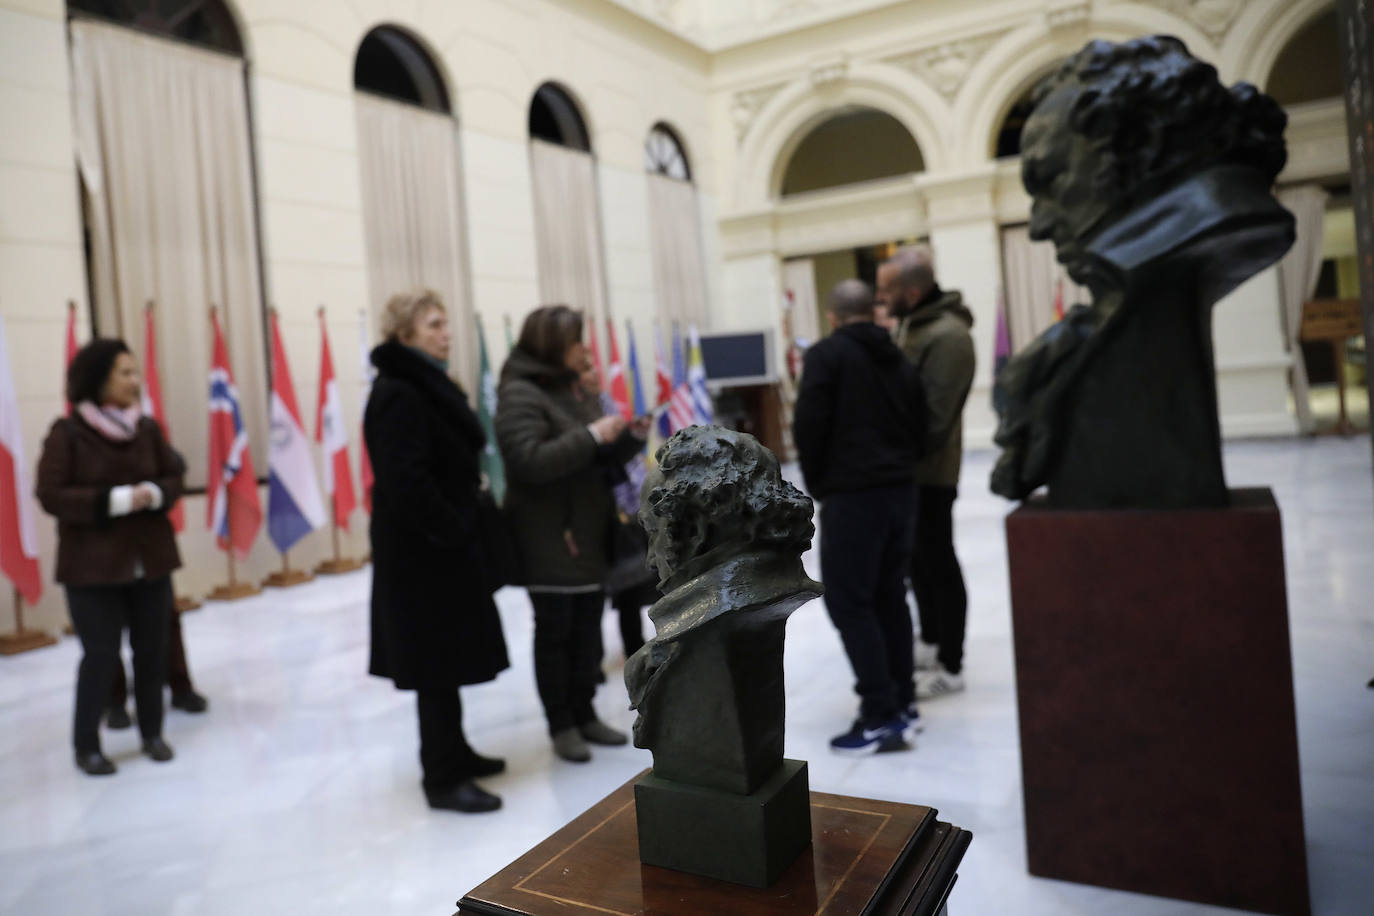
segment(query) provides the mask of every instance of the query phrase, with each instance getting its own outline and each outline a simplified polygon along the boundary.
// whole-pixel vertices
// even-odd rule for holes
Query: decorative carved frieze
[[[888,58],[885,62],[909,71],[933,87],[947,100],[952,100],[976,63],[998,39],[1002,33],[990,33],[953,41]]]
[[[1091,9],[1091,3],[1086,0],[1049,0],[1045,15],[1048,26],[1052,29],[1066,28],[1086,23],[1090,19]]]
[[[786,84],[778,83],[741,91],[735,94],[731,104],[730,115],[735,131],[737,144],[741,143],[756,119],[759,112]]]
[[[849,63],[847,57],[841,56],[813,62],[810,68],[809,77],[811,84],[817,88],[824,88],[832,86],[843,80],[848,73]]]
[[[1191,22],[1208,35],[1214,43],[1220,43],[1236,20],[1244,5],[1242,0],[1154,0],[1158,5]]]

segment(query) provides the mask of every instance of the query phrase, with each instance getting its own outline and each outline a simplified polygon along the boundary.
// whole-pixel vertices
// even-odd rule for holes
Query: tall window
[[[358,48],[354,71],[359,149],[370,301],[375,315],[391,295],[420,285],[438,290],[446,304],[454,330],[449,363],[468,391],[476,391],[471,312],[468,290],[456,122],[449,111],[449,95],[438,66],[416,37],[395,26],[381,26],[370,31]]]
[[[648,185],[650,238],[656,297],[660,320],[666,323],[705,325],[708,316],[697,192],[691,181],[690,164],[676,132],[668,124],[660,123],[650,129],[645,141],[645,163]]]
[[[590,138],[583,115],[568,89],[548,82],[535,92],[529,109],[530,155],[540,297],[544,303],[562,302],[584,311],[591,325],[590,334],[598,334],[606,302],[606,295],[596,174]]]
[[[72,1],[70,28],[78,160],[89,243],[94,326],[98,335],[123,337],[137,350],[143,349],[145,309],[151,302],[159,340],[159,368],[172,441],[187,456],[189,485],[203,487],[207,468],[206,403],[211,346],[208,307],[219,310],[256,468],[266,470],[268,387],[256,198],[241,41],[227,6],[212,0],[129,0],[122,2]]]

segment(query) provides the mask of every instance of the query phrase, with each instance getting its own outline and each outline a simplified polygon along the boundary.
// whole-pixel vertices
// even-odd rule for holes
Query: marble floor
[[[590,765],[560,763],[550,753],[531,676],[529,605],[523,593],[507,589],[498,595],[514,665],[495,682],[464,691],[469,736],[480,750],[508,758],[509,771],[487,783],[506,800],[503,811],[479,817],[429,811],[419,791],[414,698],[366,675],[368,571],[231,604],[213,604],[183,619],[193,674],[212,707],[199,717],[170,710],[165,732],[178,757],[162,766],[139,756],[135,731],[105,733],[105,749],[121,768],[114,778],[89,779],[71,765],[69,727],[77,642],[0,660],[0,914],[240,915],[244,913],[450,915],[458,897],[651,762],[646,751],[599,748]],[[830,755],[825,740],[846,725],[855,708],[846,663],[820,603],[804,607],[789,622],[787,753],[809,760],[813,789],[926,804],[975,834],[950,909],[957,914],[1116,914],[1162,916],[1234,912],[1031,877],[1026,873],[1006,564],[1001,525],[1008,506],[984,489],[993,455],[973,452],[966,458],[964,496],[957,504],[958,543],[971,593],[966,692],[923,704],[927,727],[914,752],[854,760]],[[1225,460],[1232,485],[1272,485],[1284,514],[1306,827],[1315,914],[1374,914],[1374,691],[1365,687],[1374,672],[1374,505],[1369,438],[1229,443]],[[627,728],[631,722],[615,649],[597,706],[604,719]],[[607,645],[618,647],[617,628],[607,615]]]

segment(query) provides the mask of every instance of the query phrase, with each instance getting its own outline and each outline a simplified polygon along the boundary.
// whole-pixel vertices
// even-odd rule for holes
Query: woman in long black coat
[[[504,761],[476,754],[464,737],[458,687],[490,681],[509,665],[500,619],[490,593],[478,505],[480,483],[479,458],[486,438],[461,389],[446,374],[450,335],[444,306],[435,292],[420,290],[393,296],[386,305],[382,329],[385,340],[370,355],[378,373],[364,414],[364,434],[375,474],[370,532],[373,558],[371,674],[392,679],[398,689],[417,691],[423,785],[430,807],[471,812],[496,810],[501,799],[478,786],[474,779],[504,771]]]

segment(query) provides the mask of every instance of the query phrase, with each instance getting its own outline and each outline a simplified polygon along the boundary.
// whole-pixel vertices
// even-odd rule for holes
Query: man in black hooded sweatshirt
[[[855,674],[861,710],[851,729],[831,740],[831,748],[839,753],[862,754],[908,749],[907,737],[916,727],[912,622],[905,598],[904,574],[911,554],[915,504],[914,473],[924,436],[924,400],[918,371],[894,343],[888,331],[874,322],[874,295],[866,284],[848,279],[832,289],[827,302],[833,333],[807,350],[795,409],[793,433],[807,490],[821,502],[820,527],[821,566],[827,608]]]

